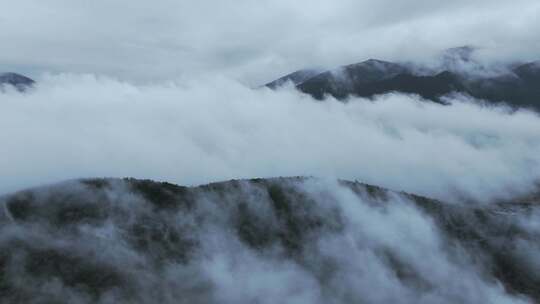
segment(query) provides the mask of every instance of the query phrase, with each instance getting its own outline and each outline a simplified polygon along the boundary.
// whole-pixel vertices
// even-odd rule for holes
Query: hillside
[[[0,302],[13,303],[93,303],[130,302],[188,303],[261,302],[266,295],[278,302],[295,300],[313,303],[385,302],[416,303],[462,303],[525,302],[527,298],[540,302],[537,250],[540,231],[534,223],[540,213],[539,197],[481,206],[446,203],[410,194],[395,192],[356,182],[323,180],[299,177],[234,181],[191,187],[133,179],[100,179],[73,181],[24,191],[1,198],[0,225]]]

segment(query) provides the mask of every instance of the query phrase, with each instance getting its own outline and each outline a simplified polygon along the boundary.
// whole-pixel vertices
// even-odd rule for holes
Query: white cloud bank
[[[540,179],[540,119],[537,114],[525,111],[510,113],[505,109],[485,107],[471,101],[456,101],[450,106],[422,102],[413,96],[391,94],[380,98],[374,103],[363,100],[353,100],[347,104],[334,101],[318,102],[290,88],[275,92],[267,89],[254,90],[224,78],[207,78],[183,82],[142,86],[91,75],[61,75],[47,77],[31,92],[24,94],[11,91],[0,94],[0,141],[2,145],[0,160],[0,192],[4,193],[27,187],[71,178],[92,177],[132,177],[164,180],[181,184],[198,184],[235,178],[308,175],[354,179],[387,187],[449,200],[464,197],[483,200],[531,191]]]

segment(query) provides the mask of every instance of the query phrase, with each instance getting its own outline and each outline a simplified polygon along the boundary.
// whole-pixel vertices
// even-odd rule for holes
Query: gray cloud
[[[373,1],[284,1],[179,1],[167,0],[156,3],[135,3],[125,0],[84,2],[80,1],[56,0],[45,3],[35,0],[23,0],[1,4],[4,9],[0,10],[0,40],[4,42],[0,54],[0,68],[32,72],[47,71],[98,73],[139,81],[173,79],[194,74],[223,74],[253,85],[260,84],[299,68],[315,66],[332,67],[376,57],[383,59],[414,60],[425,60],[444,48],[468,44],[484,47],[482,56],[491,60],[534,59],[540,51],[538,38],[540,4],[534,0],[520,0],[509,2],[480,0],[476,1]]]

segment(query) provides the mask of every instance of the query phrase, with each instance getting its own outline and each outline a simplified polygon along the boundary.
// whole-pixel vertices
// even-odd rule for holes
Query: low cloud
[[[444,106],[420,100],[414,96],[391,94],[379,97],[375,102],[359,99],[344,103],[333,100],[318,102],[290,88],[274,91],[264,88],[255,90],[225,78],[203,78],[150,85],[137,85],[101,76],[65,74],[45,77],[36,88],[25,94],[11,91],[0,94],[0,139],[3,149],[0,159],[0,192],[4,193],[30,186],[74,178],[107,176],[149,178],[191,185],[235,178],[305,175],[324,176],[356,180],[447,200],[470,199],[484,201],[534,191],[540,176],[540,119],[537,114],[523,110],[514,112],[502,106],[495,107],[462,97],[449,98],[452,105]]]

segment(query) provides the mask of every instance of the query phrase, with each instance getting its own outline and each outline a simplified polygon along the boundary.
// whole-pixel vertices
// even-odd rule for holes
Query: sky
[[[389,60],[428,60],[443,49],[470,44],[480,48],[485,60],[536,60],[540,50],[540,20],[540,2],[533,0],[502,1],[498,0],[457,0],[453,1],[431,0],[343,0],[339,1],[319,0],[263,0],[259,1],[241,0],[216,1],[204,0],[165,0],[154,2],[119,0],[104,1],[58,0],[45,1],[31,0],[8,1],[0,0],[0,41],[4,41],[0,50],[0,70],[26,73],[35,77],[47,72],[58,73],[64,72],[102,74],[120,79],[145,83],[181,79],[195,75],[218,75],[232,78],[252,86],[256,86],[298,69],[310,67],[333,67],[373,58]]]

